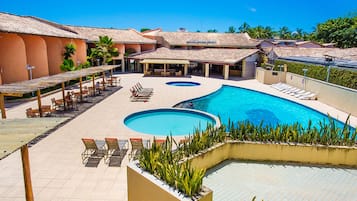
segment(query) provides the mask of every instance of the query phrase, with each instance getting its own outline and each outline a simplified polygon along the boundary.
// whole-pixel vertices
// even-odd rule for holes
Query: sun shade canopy
[[[187,60],[182,60],[166,59],[145,59],[142,61],[140,61],[140,63],[157,64],[189,64],[191,63]]]
[[[105,66],[100,66],[83,69],[76,71],[70,71],[50,76],[43,77],[30,80],[19,82],[8,84],[0,85],[0,94],[7,96],[21,96],[24,94],[57,85],[58,84],[75,79],[85,76],[90,75],[97,73],[103,72],[119,67],[118,65],[103,65]]]
[[[28,144],[31,141],[37,137],[42,135],[58,126],[60,124],[67,120],[69,118],[33,118],[29,119],[21,119],[1,120],[0,123],[0,160],[19,149],[24,145]]]

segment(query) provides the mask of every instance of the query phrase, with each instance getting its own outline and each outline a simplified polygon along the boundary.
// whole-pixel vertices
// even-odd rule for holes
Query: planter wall
[[[291,162],[306,164],[341,166],[357,167],[357,147],[335,147],[303,145],[273,144],[267,143],[232,141],[220,144],[189,158],[193,168],[203,168],[208,169],[215,166],[223,161],[228,159],[262,161]],[[163,182],[152,175],[143,171],[134,164],[130,163],[127,168],[128,197],[128,201],[147,201],[145,200],[166,201],[191,200],[175,191]],[[203,201],[212,201],[213,192],[207,188],[202,196],[196,200]]]
[[[166,184],[152,175],[148,173],[143,171],[134,164],[129,164],[127,167],[127,179],[128,197],[128,201],[154,201],[152,200],[159,201],[191,201],[191,199],[184,196],[171,188]],[[209,188],[203,188],[205,189],[200,198],[197,199],[197,201],[212,201],[213,197],[212,192]]]
[[[292,162],[307,164],[329,165],[338,166],[344,166],[357,167],[357,147],[335,147],[303,145],[274,144],[266,143],[268,144],[249,142],[230,141],[224,144],[217,145],[209,150],[190,159],[194,168],[204,168],[208,169],[216,165],[225,160],[230,159],[244,160],[263,161]]]

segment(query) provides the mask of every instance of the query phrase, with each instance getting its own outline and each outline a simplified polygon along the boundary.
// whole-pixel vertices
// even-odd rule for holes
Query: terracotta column
[[[229,65],[227,64],[225,64],[224,67],[223,71],[224,69],[224,78],[225,80],[229,79]]]
[[[209,77],[209,68],[210,64],[208,63],[206,63],[205,66],[205,77]]]

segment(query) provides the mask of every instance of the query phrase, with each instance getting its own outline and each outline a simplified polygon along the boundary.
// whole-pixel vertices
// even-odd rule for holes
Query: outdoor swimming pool
[[[201,84],[197,82],[183,81],[173,81],[171,82],[167,82],[166,84],[171,86],[175,86],[186,87],[198,86]]]
[[[128,127],[135,131],[158,136],[167,136],[171,134],[174,136],[185,135],[192,134],[195,128],[202,130],[206,129],[208,123],[215,125],[219,124],[219,121],[212,116],[204,113],[181,109],[159,109],[155,110],[150,110],[134,113],[130,115],[124,119],[124,124]]]
[[[321,113],[312,109],[294,102],[260,92],[242,88],[225,85],[223,85],[219,90],[209,95],[196,99],[183,102],[176,106],[179,107],[189,108],[203,111],[220,117],[222,123],[227,125],[229,119],[234,122],[248,120],[257,125],[262,121],[265,124],[277,125],[275,124],[292,124],[299,121],[302,125],[307,126],[310,119],[315,126],[320,121],[328,121],[328,117]],[[338,121],[338,126],[344,125]]]

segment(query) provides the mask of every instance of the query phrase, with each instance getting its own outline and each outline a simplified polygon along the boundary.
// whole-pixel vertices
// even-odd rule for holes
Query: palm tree
[[[250,25],[245,22],[238,28],[239,32],[240,33],[244,33],[249,31],[250,27]]]
[[[291,38],[291,33],[288,27],[284,26],[280,28],[278,32],[279,38],[282,39],[291,39],[292,37]]]
[[[227,29],[229,30],[225,33],[235,33],[236,32],[236,28],[233,26],[231,26]]]
[[[95,48],[91,48],[91,57],[93,58],[100,59],[106,64],[112,61],[112,57],[115,57],[119,55],[119,52],[117,48],[113,47],[114,45],[112,39],[107,36],[99,36],[99,41],[95,43],[96,47]]]
[[[75,45],[71,43],[67,44],[65,47],[65,51],[63,55],[64,57],[64,59],[68,59],[75,53],[76,49]]]
[[[219,32],[215,29],[210,29],[206,32],[211,33],[216,33]]]

